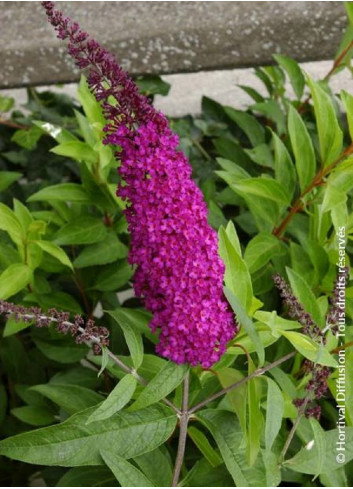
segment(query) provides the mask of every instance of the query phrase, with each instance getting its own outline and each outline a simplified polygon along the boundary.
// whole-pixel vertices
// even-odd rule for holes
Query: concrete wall
[[[343,2],[131,2],[104,2],[57,2],[58,6],[78,21],[93,36],[114,52],[124,67],[132,73],[174,73],[242,67],[270,63],[272,54],[281,52],[293,57],[299,61],[331,59],[338,47],[346,22]],[[65,44],[57,39],[51,26],[47,24],[44,12],[39,2],[0,2],[0,88],[74,81],[78,80],[78,73],[65,51]]]

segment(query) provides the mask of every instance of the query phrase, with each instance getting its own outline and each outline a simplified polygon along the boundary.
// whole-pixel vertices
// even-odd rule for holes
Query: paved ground
[[[167,97],[157,97],[155,104],[169,116],[181,116],[189,113],[196,114],[200,112],[201,100],[202,96],[206,95],[222,103],[239,108],[245,108],[252,100],[236,85],[243,84],[249,85],[263,92],[262,85],[255,76],[252,69],[237,69],[235,70],[222,70],[210,72],[203,72],[184,74],[163,75],[163,78],[171,84],[171,91]],[[329,70],[333,61],[321,61],[319,62],[305,63],[301,66],[315,79],[321,79]],[[343,89],[353,92],[352,77],[346,69],[331,79],[331,86],[337,92]],[[26,101],[26,89],[1,90],[0,93],[13,96],[18,107]],[[76,84],[68,84],[63,88],[49,87],[54,90],[67,93],[75,98]],[[41,91],[48,87],[40,87]]]

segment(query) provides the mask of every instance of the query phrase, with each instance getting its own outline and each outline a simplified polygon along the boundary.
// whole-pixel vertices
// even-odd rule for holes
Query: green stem
[[[309,397],[308,396],[305,400],[298,413],[298,415],[289,433],[281,453],[279,459],[279,463],[281,464],[284,462],[285,456],[289,448],[297,429],[302,418],[305,412],[306,407],[309,401]]]
[[[237,382],[232,384],[209,397],[202,401],[196,405],[189,409],[189,415],[192,414],[208,404],[234,389],[239,387],[254,378],[262,375],[266,372],[274,368],[283,363],[289,359],[295,356],[296,352],[294,351],[277,360],[265,366],[255,370],[253,373]]]
[[[184,380],[183,391],[182,409],[180,417],[180,429],[177,453],[172,482],[172,487],[176,487],[178,485],[181,469],[183,462],[184,458],[187,435],[187,430],[189,418],[188,408],[189,390],[189,374],[188,372]]]
[[[211,156],[208,153],[202,146],[198,140],[192,139],[192,142],[197,148],[204,157],[208,160],[212,160]]]

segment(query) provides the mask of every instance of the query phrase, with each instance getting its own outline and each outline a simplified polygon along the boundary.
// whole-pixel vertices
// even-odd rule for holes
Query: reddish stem
[[[27,126],[20,124],[14,122],[10,120],[0,119],[0,125],[2,125],[17,129],[29,130],[29,126]]]
[[[325,81],[327,81],[338,67],[340,66],[343,60],[349,51],[353,46],[353,39],[348,45],[341,53],[337,58],[334,63],[332,67],[329,72],[328,72],[324,78]]]
[[[343,60],[349,51],[353,46],[353,39],[337,58],[334,62],[331,68],[328,73],[327,73],[323,79],[324,81],[328,81],[334,72],[341,64]],[[311,94],[309,94],[307,98],[299,105],[298,109],[297,109],[300,114],[304,112],[307,105],[310,102],[311,98]]]
[[[307,187],[303,191],[294,203],[286,216],[278,226],[273,229],[272,234],[280,238],[282,234],[295,215],[299,212],[303,210],[304,206],[302,199],[310,192],[314,189],[324,184],[324,178],[344,159],[353,152],[353,142],[352,144],[346,148],[335,162],[325,168],[321,168]]]

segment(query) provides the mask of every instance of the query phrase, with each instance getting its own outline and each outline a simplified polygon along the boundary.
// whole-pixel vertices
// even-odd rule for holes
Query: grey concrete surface
[[[171,84],[171,89],[167,97],[157,96],[154,104],[167,115],[173,117],[179,117],[188,114],[199,114],[201,110],[201,100],[203,95],[210,97],[221,103],[241,109],[245,108],[252,103],[250,97],[237,85],[250,85],[261,93],[265,93],[264,87],[254,74],[254,69],[221,70],[204,72],[164,75],[163,79]],[[322,79],[332,66],[333,60],[316,62],[302,63],[302,67],[312,78],[317,80]],[[335,93],[343,89],[353,93],[353,83],[351,73],[347,70],[343,70],[330,79],[330,85]],[[15,98],[15,107],[19,109],[26,100],[26,92],[25,88],[0,90],[0,94],[11,96]],[[53,86],[40,88],[40,90],[50,89],[62,93],[66,93],[75,98],[77,87],[76,82],[60,88]]]
[[[242,67],[270,63],[272,53],[284,53],[300,61],[328,59],[332,58],[339,44],[346,22],[343,2],[320,1],[316,2],[221,2],[172,2],[109,2],[57,2],[58,6],[75,19],[93,36],[116,54],[122,65],[132,73],[174,73]],[[0,2],[0,87],[11,87],[75,81],[78,77],[78,72],[65,52],[65,44],[57,39],[51,26],[47,24],[44,12],[38,1],[11,2]]]

